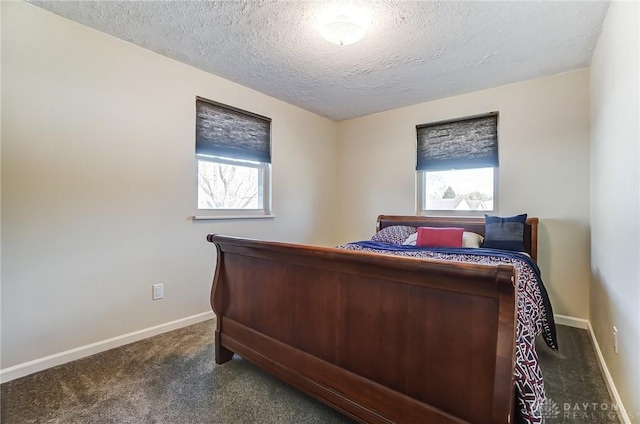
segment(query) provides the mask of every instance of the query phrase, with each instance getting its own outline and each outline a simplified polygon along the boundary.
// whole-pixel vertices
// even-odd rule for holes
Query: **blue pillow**
[[[524,244],[524,236],[525,222],[527,218],[527,214],[523,214],[510,217],[505,217],[491,216],[485,214],[485,238],[482,247],[522,252],[526,251]]]

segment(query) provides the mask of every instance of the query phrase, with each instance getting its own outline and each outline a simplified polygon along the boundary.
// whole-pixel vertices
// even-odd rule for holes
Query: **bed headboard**
[[[468,231],[480,234],[485,236],[485,221],[484,217],[438,217],[416,216],[403,216],[379,215],[377,220],[376,231],[392,225],[403,225],[417,227],[454,227],[463,228]],[[538,218],[531,217],[526,219],[524,238],[524,245],[526,250],[535,262],[537,261]]]

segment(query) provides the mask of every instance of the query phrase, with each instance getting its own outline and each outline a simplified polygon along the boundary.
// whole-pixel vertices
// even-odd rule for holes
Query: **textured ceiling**
[[[65,17],[337,121],[428,101],[589,66],[609,3],[598,1],[523,2],[429,1],[244,1],[29,1],[31,3]],[[368,33],[363,40],[353,45],[339,46],[328,43],[319,34],[319,25],[328,18],[346,12],[360,20]]]

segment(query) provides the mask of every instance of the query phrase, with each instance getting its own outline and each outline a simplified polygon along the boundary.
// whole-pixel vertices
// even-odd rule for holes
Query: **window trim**
[[[194,170],[195,176],[195,207],[196,213],[193,220],[208,219],[230,219],[273,218],[272,207],[271,138],[272,122],[271,118],[197,96],[196,95],[195,110],[195,148],[196,158]],[[199,164],[200,160],[224,164],[258,169],[259,186],[258,195],[263,206],[259,209],[200,209],[198,204],[199,188]]]
[[[500,126],[499,111],[485,113],[424,124],[416,125],[416,184],[415,201],[416,215],[441,216],[481,216],[486,212],[494,213],[499,210],[499,162],[498,139]],[[493,211],[473,211],[437,210],[425,209],[426,203],[426,172],[486,168],[492,167],[494,171],[493,178]],[[486,122],[482,128],[491,131],[487,133],[474,128],[464,133],[464,146],[460,145],[460,134],[455,135],[456,131],[463,131],[465,128],[453,128],[457,125],[465,126],[472,121]],[[467,141],[475,144],[480,150],[491,154],[485,155],[469,154],[468,152],[457,155],[455,149],[466,151]],[[426,149],[430,141],[441,150]],[[426,159],[430,160],[434,163],[428,163]],[[485,125],[491,123],[495,125]]]
[[[498,195],[498,176],[499,167],[495,166],[493,169],[493,210],[489,211],[490,210],[441,210],[425,209],[426,200],[425,196],[426,192],[426,172],[437,172],[437,170],[416,170],[416,215],[421,216],[483,216],[487,212],[495,214],[498,209],[499,196]],[[477,169],[475,168],[465,168],[468,169]]]
[[[194,220],[210,220],[233,219],[255,219],[276,218],[272,211],[271,192],[272,188],[271,177],[271,163],[263,162],[248,161],[200,154],[196,154],[195,169],[195,180],[196,194],[195,192],[196,213],[193,217]],[[198,206],[198,175],[199,161],[204,161],[223,164],[253,168],[260,170],[258,174],[259,178],[259,184],[262,189],[258,191],[258,196],[262,198],[263,207],[256,209],[200,209]]]

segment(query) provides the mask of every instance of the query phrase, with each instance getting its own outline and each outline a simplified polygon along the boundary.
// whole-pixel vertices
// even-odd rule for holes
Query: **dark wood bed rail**
[[[235,353],[360,422],[367,423],[505,423],[509,421],[513,405],[513,375],[515,340],[516,293],[513,285],[514,271],[512,266],[471,264],[388,256],[337,249],[254,240],[209,234],[207,239],[216,245],[218,257],[211,295],[211,304],[217,318],[215,335],[216,363],[225,363]]]

